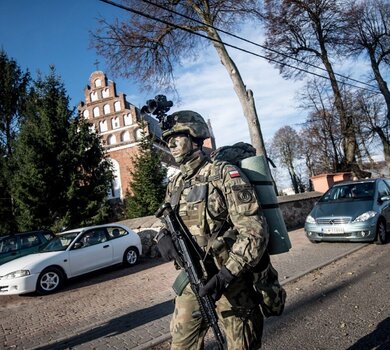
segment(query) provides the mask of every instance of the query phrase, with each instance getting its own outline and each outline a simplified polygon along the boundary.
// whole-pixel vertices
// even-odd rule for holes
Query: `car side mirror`
[[[73,249],[78,249],[84,246],[83,242],[76,242],[73,247]]]

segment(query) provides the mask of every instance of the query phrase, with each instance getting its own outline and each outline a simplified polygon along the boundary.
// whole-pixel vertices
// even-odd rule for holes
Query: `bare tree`
[[[299,138],[297,133],[294,129],[289,126],[286,126],[279,129],[275,134],[272,141],[272,147],[273,151],[280,163],[284,165],[288,170],[292,185],[294,189],[295,193],[299,193],[304,191],[304,190],[301,178],[297,173],[295,167],[295,163],[300,157]]]
[[[342,138],[340,132],[340,125],[335,108],[332,94],[324,82],[316,79],[307,82],[304,90],[302,90],[298,96],[300,103],[299,107],[310,112],[305,122],[306,138],[310,140],[309,144],[316,149],[316,153],[319,155],[315,167],[315,176],[322,172],[337,172],[339,163],[342,163],[342,152],[341,148]],[[303,150],[306,154],[309,151]]]
[[[100,20],[100,30],[93,37],[93,44],[99,54],[103,55],[111,65],[112,70],[125,77],[137,77],[146,88],[153,86],[165,87],[170,86],[174,81],[174,68],[182,63],[183,59],[196,56],[201,48],[211,42],[228,73],[233,83],[233,87],[239,99],[243,112],[248,124],[251,142],[259,155],[265,154],[265,149],[252,91],[247,89],[236,65],[230,56],[224,44],[216,27],[228,31],[236,29],[246,20],[252,17],[257,11],[258,1],[254,0],[233,1],[205,0],[191,1],[193,0],[173,1],[155,0],[154,3],[161,6],[154,5],[149,1],[122,0],[122,3],[129,6],[138,13],[129,12],[129,19],[125,21],[116,20],[110,23],[103,19]],[[207,37],[211,41],[206,41],[193,32]],[[148,14],[148,19],[139,14]]]
[[[356,57],[362,55],[368,58],[372,70],[373,76],[384,99],[386,108],[383,112],[382,117],[375,111],[373,115],[369,118],[372,123],[372,128],[378,135],[382,143],[386,164],[390,169],[390,136],[389,132],[390,122],[390,91],[388,85],[383,76],[385,70],[388,70],[390,63],[390,3],[386,0],[352,0],[347,10],[345,16],[348,24],[344,29],[344,42],[345,52],[351,56]],[[369,109],[363,107],[364,112],[369,112]]]
[[[375,139],[376,134],[379,138],[382,145],[386,164],[390,169],[390,142],[389,144],[390,136],[390,129],[384,120],[384,116],[386,113],[386,104],[384,103],[382,95],[374,95],[361,92],[355,95],[355,112],[359,119],[359,126],[362,130],[362,134],[361,141],[363,150],[369,152],[369,146]],[[366,156],[369,158],[370,163],[374,163],[369,155]]]
[[[345,107],[339,82],[336,77],[331,59],[331,54],[338,54],[339,44],[344,23],[342,13],[341,2],[336,0],[264,0],[264,21],[266,29],[266,40],[265,45],[273,50],[267,53],[269,59],[279,61],[275,65],[279,67],[281,74],[287,78],[298,77],[304,73],[288,66],[292,64],[301,68],[307,69],[310,64],[323,65],[329,78],[342,135],[343,163],[339,162],[336,167],[340,170],[352,170],[359,172],[355,159],[357,146],[352,116]]]

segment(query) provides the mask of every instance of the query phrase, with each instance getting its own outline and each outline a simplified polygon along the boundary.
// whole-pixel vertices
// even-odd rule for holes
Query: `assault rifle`
[[[218,317],[215,310],[215,305],[213,299],[209,296],[200,297],[199,292],[200,288],[204,285],[207,274],[206,268],[204,264],[205,259],[205,254],[181,220],[176,214],[169,203],[164,203],[155,214],[158,219],[163,216],[168,229],[172,236],[172,240],[180,257],[178,263],[186,272],[192,289],[198,301],[200,308],[200,315],[196,314],[192,316],[197,317],[201,316],[204,319],[208,326],[212,327],[215,337],[219,345],[219,349],[223,349],[223,345],[225,341],[218,324]]]

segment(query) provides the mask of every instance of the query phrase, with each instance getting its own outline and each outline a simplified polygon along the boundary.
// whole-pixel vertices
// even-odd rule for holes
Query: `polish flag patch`
[[[232,170],[230,171],[229,172],[230,178],[235,178],[240,177],[240,173],[236,170]]]

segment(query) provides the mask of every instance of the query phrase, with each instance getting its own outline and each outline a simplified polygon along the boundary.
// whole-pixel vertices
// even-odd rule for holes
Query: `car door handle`
[[[107,248],[111,245],[106,244],[108,245],[104,245],[103,248]]]

